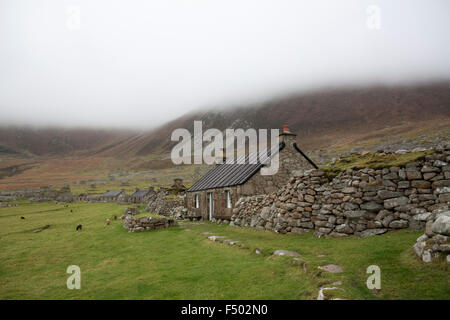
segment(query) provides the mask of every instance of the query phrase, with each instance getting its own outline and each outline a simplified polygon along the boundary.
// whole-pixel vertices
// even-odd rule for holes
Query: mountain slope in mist
[[[148,154],[157,149],[169,150],[174,143],[169,141],[171,132],[177,128],[186,128],[192,130],[194,120],[202,120],[204,129],[209,128],[216,128],[222,130],[229,128],[282,128],[283,124],[288,124],[291,130],[297,133],[297,141],[308,150],[333,144],[333,140],[353,135],[366,134],[370,132],[403,125],[412,125],[434,120],[450,119],[450,83],[402,87],[375,87],[355,89],[327,90],[281,98],[250,107],[239,107],[226,111],[214,111],[193,113],[181,117],[142,137],[142,142],[146,142],[136,153],[140,155]]]
[[[167,153],[175,143],[170,141],[171,132],[177,128],[186,128],[192,132],[194,119],[203,121],[203,129],[216,128],[222,130],[229,128],[280,128],[287,123],[291,130],[298,134],[297,139],[300,145],[308,150],[332,145],[337,139],[367,134],[381,130],[388,135],[390,128],[406,125],[412,127],[425,124],[429,122],[450,119],[450,82],[424,85],[397,87],[372,87],[353,89],[343,89],[325,90],[279,98],[257,105],[242,107],[235,107],[219,111],[203,111],[184,115],[158,128],[142,133],[131,131],[84,129],[35,129],[11,127],[0,128],[0,153],[26,153],[36,155],[68,155],[73,154],[95,156],[129,157],[144,156],[156,153]]]

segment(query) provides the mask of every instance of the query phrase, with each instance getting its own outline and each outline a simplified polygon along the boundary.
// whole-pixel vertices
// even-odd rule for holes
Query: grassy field
[[[399,155],[397,154],[381,155],[377,153],[368,153],[364,155],[356,154],[342,158],[335,163],[327,165],[320,169],[335,175],[348,169],[355,169],[370,168],[375,169],[388,168],[394,166],[403,166],[409,162],[417,161],[425,158],[425,156],[433,153],[433,151],[424,151],[422,152],[412,152]]]
[[[316,239],[311,234],[301,235],[281,235],[269,232],[211,224],[207,222],[182,222],[179,227],[162,230],[128,234],[118,219],[105,227],[105,219],[123,213],[125,207],[114,204],[96,204],[74,203],[67,207],[51,203],[29,204],[22,202],[18,207],[0,208],[0,299],[315,299],[320,286],[337,281],[342,281],[341,289],[334,291],[334,296],[346,299],[450,299],[449,270],[447,262],[437,262],[425,265],[414,256],[411,247],[421,232],[406,230],[363,239],[351,237],[343,239]],[[366,268],[374,263],[381,268],[381,291],[370,291],[365,284],[367,277]],[[67,290],[66,285],[67,275],[66,270],[69,265],[78,265],[81,269],[81,290]],[[298,262],[289,257],[272,257],[272,252],[277,249],[295,250],[302,255],[302,261]],[[225,236],[229,239],[239,241],[240,247],[209,241],[204,232]],[[320,265],[338,263],[345,271],[339,274],[332,274],[316,269]],[[48,223],[51,227],[38,233],[32,231]],[[77,224],[83,224],[83,231],[74,231]],[[254,254],[257,247],[263,255]]]

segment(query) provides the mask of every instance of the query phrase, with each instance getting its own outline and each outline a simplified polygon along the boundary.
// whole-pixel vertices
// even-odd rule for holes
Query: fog
[[[250,103],[293,91],[313,90],[323,87],[380,84],[400,84],[433,80],[450,79],[450,2],[446,0],[370,0],[315,1],[283,0],[151,0],[144,1],[82,0],[0,0],[0,124],[8,124],[148,128],[172,119],[192,110]]]

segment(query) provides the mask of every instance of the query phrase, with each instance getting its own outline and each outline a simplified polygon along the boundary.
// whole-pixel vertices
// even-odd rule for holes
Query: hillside
[[[158,150],[168,151],[173,144],[169,141],[171,132],[177,128],[185,128],[192,130],[194,120],[202,120],[204,128],[217,128],[221,130],[228,128],[281,128],[283,124],[288,124],[291,130],[298,134],[298,142],[307,150],[313,150],[319,148],[328,148],[339,142],[373,138],[377,136],[386,136],[400,132],[407,132],[419,127],[435,126],[436,122],[443,123],[450,119],[450,83],[403,87],[376,87],[356,89],[325,90],[271,100],[260,104],[249,106],[235,107],[227,111],[209,111],[197,112],[185,115],[155,130],[144,135],[136,143],[135,155],[146,155]],[[118,146],[116,151],[122,150],[122,146]]]
[[[0,154],[45,156],[52,155],[61,156],[78,154],[83,155],[86,151],[93,150],[100,152],[103,150],[110,149],[116,145],[125,143],[131,137],[138,133],[128,130],[103,130],[87,128],[79,129],[45,128],[36,128],[13,126],[7,126],[5,127],[0,127]]]
[[[205,128],[217,128],[221,130],[228,128],[280,128],[284,124],[289,124],[291,130],[298,134],[298,141],[307,151],[319,148],[329,148],[335,144],[379,136],[383,136],[426,126],[437,121],[444,122],[450,118],[450,82],[432,84],[400,87],[372,87],[353,89],[342,89],[324,90],[278,98],[262,103],[249,106],[235,106],[226,110],[199,111],[186,114],[155,129],[142,133],[131,130],[34,128],[14,127],[0,127],[0,154],[24,154],[41,156],[52,155],[60,156],[81,155],[128,158],[169,152],[174,143],[170,141],[171,132],[177,128],[186,128],[192,130],[194,120],[202,120]]]

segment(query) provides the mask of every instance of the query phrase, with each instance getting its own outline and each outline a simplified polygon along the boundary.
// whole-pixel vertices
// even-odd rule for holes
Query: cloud
[[[397,84],[450,78],[449,10],[450,4],[447,0],[418,1],[410,0],[347,1],[245,0],[188,0],[154,1],[74,0],[70,1],[48,0],[3,0],[0,5],[0,97],[1,123],[20,123],[80,126],[148,128],[197,108],[243,104],[296,90],[300,91],[329,86],[363,85],[375,83]],[[373,11],[367,10],[371,4],[379,9],[379,29],[368,27],[368,19],[373,18]]]

